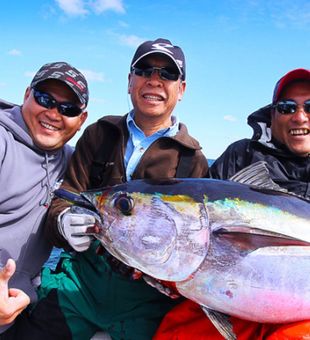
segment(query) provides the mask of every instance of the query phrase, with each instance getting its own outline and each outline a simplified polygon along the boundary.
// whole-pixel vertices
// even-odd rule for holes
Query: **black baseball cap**
[[[69,64],[65,62],[54,62],[43,65],[35,75],[30,85],[32,89],[38,84],[46,80],[51,79],[55,79],[63,82],[70,87],[77,96],[81,104],[82,104],[86,107],[89,99],[89,95],[88,86],[87,82],[83,74],[75,68]]]
[[[131,69],[145,57],[151,54],[162,54],[168,56],[174,63],[178,69],[181,75],[182,80],[185,80],[185,74],[186,76],[185,67],[185,57],[183,52],[181,48],[173,45],[170,41],[166,39],[159,38],[153,41],[147,41],[141,44],[137,49],[134,55],[130,65]]]

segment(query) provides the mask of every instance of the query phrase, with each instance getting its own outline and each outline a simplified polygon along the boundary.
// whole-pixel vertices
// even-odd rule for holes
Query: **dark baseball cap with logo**
[[[69,64],[65,62],[54,62],[43,65],[35,75],[30,85],[32,89],[33,88],[40,83],[49,79],[53,79],[58,80],[64,83],[71,88],[78,98],[81,104],[86,107],[89,99],[89,95],[88,86],[87,82],[83,74],[75,68]]]
[[[141,44],[137,49],[133,57],[131,64],[131,69],[139,63],[143,58],[152,54],[161,54],[165,55],[171,59],[176,66],[179,71],[181,75],[182,80],[185,80],[186,73],[185,64],[185,57],[183,52],[181,48],[172,44],[169,40],[160,38],[153,41],[147,41]]]

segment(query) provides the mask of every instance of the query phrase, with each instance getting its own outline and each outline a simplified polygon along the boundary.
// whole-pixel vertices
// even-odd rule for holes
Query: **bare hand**
[[[4,267],[0,271],[0,326],[5,325],[10,323],[27,307],[30,302],[30,297],[21,290],[12,288],[10,290],[8,287],[8,282],[14,273],[16,269],[16,265],[13,259],[9,259]]]

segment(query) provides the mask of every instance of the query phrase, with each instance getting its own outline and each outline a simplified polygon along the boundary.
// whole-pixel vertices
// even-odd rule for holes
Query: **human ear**
[[[24,102],[27,100],[30,95],[31,91],[31,89],[32,88],[28,87],[27,88],[24,95]]]
[[[131,92],[132,82],[132,78],[130,73],[128,76],[128,94],[132,93]]]
[[[185,81],[181,81],[179,85],[178,96],[178,101],[181,101],[182,98],[186,88],[186,83]]]

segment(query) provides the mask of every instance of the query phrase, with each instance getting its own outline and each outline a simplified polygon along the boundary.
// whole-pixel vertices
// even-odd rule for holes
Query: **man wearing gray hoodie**
[[[26,308],[29,303],[36,300],[36,287],[39,283],[39,274],[42,266],[49,256],[52,246],[43,235],[43,221],[52,197],[53,190],[59,185],[72,152],[72,148],[64,144],[74,136],[87,118],[88,86],[85,77],[75,68],[64,62],[56,62],[43,65],[34,77],[30,85],[25,92],[23,103],[20,107],[0,100],[0,249],[0,315],[0,338],[13,331],[12,325],[15,318]]]

